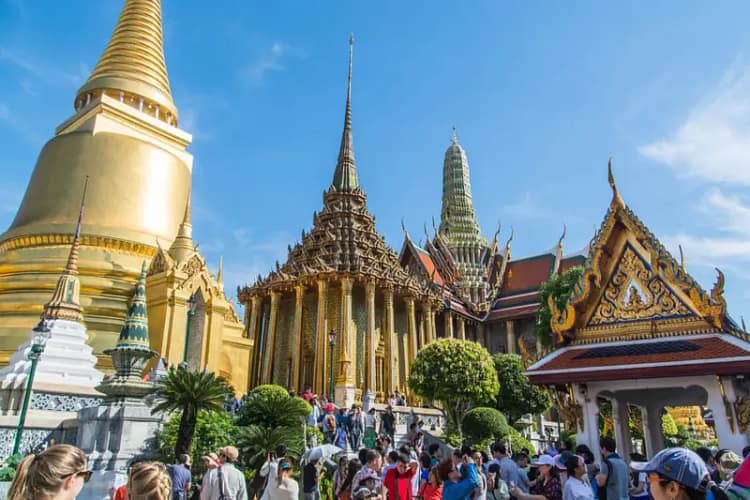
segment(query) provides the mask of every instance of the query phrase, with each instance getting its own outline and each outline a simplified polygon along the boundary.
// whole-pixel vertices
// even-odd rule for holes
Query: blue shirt
[[[474,489],[479,485],[479,480],[477,472],[476,465],[472,463],[463,468],[466,472],[466,477],[457,483],[449,480],[443,483],[443,491],[442,500],[469,500],[469,496]]]
[[[191,483],[192,477],[191,471],[184,464],[173,464],[168,466],[167,470],[172,482],[172,492],[178,494],[183,498],[187,498],[187,493],[186,486]]]

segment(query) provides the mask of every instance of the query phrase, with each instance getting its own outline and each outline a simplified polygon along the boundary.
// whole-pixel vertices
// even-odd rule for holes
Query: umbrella
[[[336,455],[345,451],[344,449],[338,447],[331,444],[324,444],[322,445],[316,446],[307,450],[303,456],[303,460],[310,461],[324,459],[328,459]]]

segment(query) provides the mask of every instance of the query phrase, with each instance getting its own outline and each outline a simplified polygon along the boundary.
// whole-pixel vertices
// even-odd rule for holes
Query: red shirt
[[[126,500],[127,498],[126,488],[126,484],[124,484],[117,488],[113,497],[113,500]]]
[[[429,483],[424,483],[420,489],[420,493],[424,500],[442,500],[443,485],[434,486]]]
[[[407,469],[405,473],[399,475],[397,466],[387,470],[383,485],[388,489],[388,499],[391,500],[412,500],[412,486],[411,481],[416,471],[412,468]],[[396,489],[398,487],[398,494],[397,496]]]

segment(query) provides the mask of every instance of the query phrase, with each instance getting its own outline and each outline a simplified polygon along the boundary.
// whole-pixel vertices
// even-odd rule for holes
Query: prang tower
[[[192,155],[186,151],[192,136],[178,128],[178,112],[171,93],[163,50],[161,4],[159,0],[126,0],[112,36],[89,78],[75,95],[73,115],[58,126],[53,137],[42,149],[21,205],[10,227],[0,238],[0,362],[4,363],[36,322],[65,265],[74,235],[79,206],[81,186],[88,175],[87,220],[84,233],[80,235],[79,269],[81,285],[80,304],[84,310],[90,343],[97,354],[115,345],[143,259],[152,259],[159,245],[170,247],[183,218],[191,183]]]

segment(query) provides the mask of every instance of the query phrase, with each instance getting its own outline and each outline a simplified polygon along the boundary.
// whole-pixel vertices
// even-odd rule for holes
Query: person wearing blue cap
[[[648,463],[635,464],[631,465],[634,470],[647,473],[650,493],[655,500],[701,500],[713,498],[716,492],[722,498],[726,498],[711,480],[709,472],[704,462],[699,455],[692,451],[684,448],[668,448],[657,453]]]

